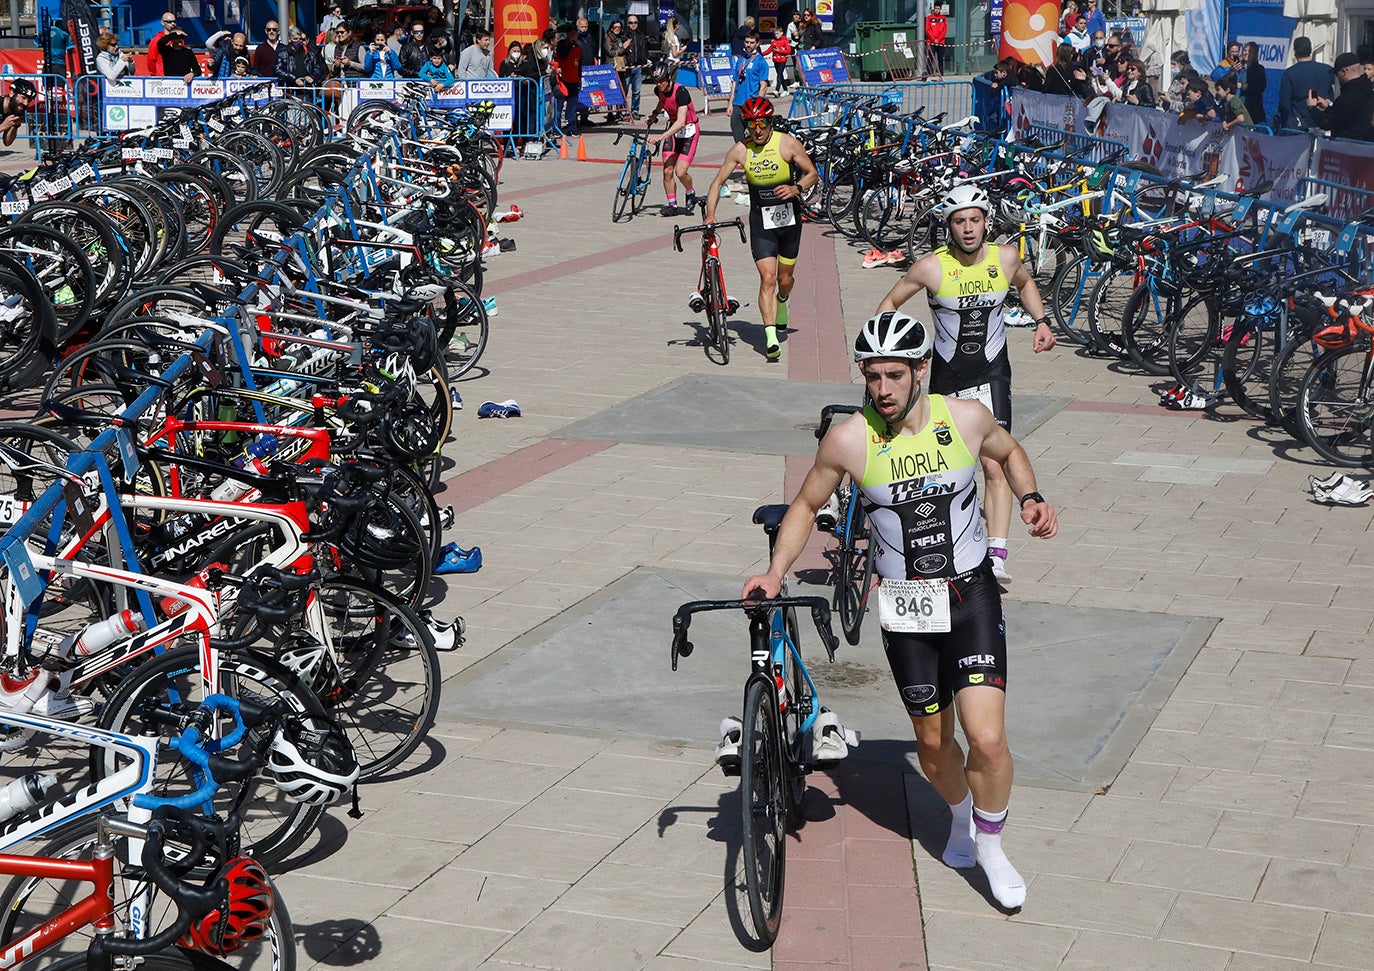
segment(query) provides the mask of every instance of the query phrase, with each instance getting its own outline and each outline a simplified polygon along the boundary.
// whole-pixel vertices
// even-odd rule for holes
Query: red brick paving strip
[[[610,447],[611,443],[550,439],[526,447],[457,476],[447,481],[443,498],[451,501],[456,514],[461,514],[509,491]]]
[[[827,798],[834,815],[809,821],[789,841],[782,927],[772,955],[774,971],[800,971],[821,965],[864,971],[895,969],[927,970],[918,894],[915,882],[904,781],[900,767],[850,760],[829,771],[813,773],[807,781]],[[807,796],[808,810],[816,806],[817,792]]]

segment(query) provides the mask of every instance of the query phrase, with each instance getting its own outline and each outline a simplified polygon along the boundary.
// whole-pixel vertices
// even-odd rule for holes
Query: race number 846
[[[945,633],[951,630],[948,584],[946,580],[896,580],[884,579],[879,588],[879,617],[881,626],[887,631],[900,633]]]

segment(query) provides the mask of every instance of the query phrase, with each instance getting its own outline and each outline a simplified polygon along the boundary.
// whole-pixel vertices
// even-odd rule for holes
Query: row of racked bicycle
[[[1048,145],[980,133],[973,117],[954,123],[884,110],[875,97],[836,95],[834,124],[807,126],[807,118],[791,122],[823,176],[807,200],[808,216],[883,254],[900,253],[899,265],[913,261],[945,242],[935,205],[957,184],[977,184],[988,192],[998,241],[1015,247],[1034,276],[1060,336],[1114,365],[1165,380],[1158,388],[1165,408],[1210,410],[1231,403],[1315,449],[1327,462],[1349,467],[1374,465],[1374,216],[1374,192],[1304,177],[1285,185],[1286,201],[1274,201],[1274,185],[1265,182],[1239,192],[1222,189],[1230,180],[1221,175],[1168,179],[1148,163],[1129,160],[1120,145],[1081,135]]]
[[[305,845],[326,809],[411,760],[433,722],[440,692],[440,653],[462,645],[462,618],[442,623],[428,611],[441,575],[476,570],[481,554],[441,540],[452,515],[434,500],[457,395],[450,382],[476,365],[488,340],[480,274],[502,153],[485,128],[492,105],[435,113],[418,87],[396,102],[363,102],[344,120],[287,97],[253,105],[264,89],[177,113],[151,128],[55,157],[6,186],[10,224],[0,231],[0,373],[15,401],[37,392],[34,419],[0,423],[0,777],[0,846],[46,837],[34,856],[0,857],[0,967],[34,955],[55,967],[296,967],[295,942],[287,910],[266,872]]]

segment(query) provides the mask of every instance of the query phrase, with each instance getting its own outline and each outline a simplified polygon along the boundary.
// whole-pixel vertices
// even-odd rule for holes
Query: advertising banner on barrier
[[[849,81],[850,77],[843,54],[838,48],[821,48],[797,52],[797,56],[804,82],[808,85],[813,86]]]
[[[1315,140],[1309,135],[1275,136],[1240,127],[1224,133],[1219,122],[1179,121],[1174,114],[1117,104],[1108,105],[1099,124],[1092,126],[1086,120],[1087,108],[1078,99],[1019,90],[1013,92],[1012,130],[1020,140],[1040,128],[1086,134],[1118,141],[1128,146],[1133,160],[1150,164],[1172,178],[1204,171],[1230,175],[1229,187],[1234,187],[1238,178],[1244,187],[1272,181],[1274,199],[1295,199],[1298,180],[1309,174],[1353,185],[1361,185],[1346,169],[1370,164],[1374,149],[1331,164],[1342,169],[1340,176],[1308,172]],[[1358,154],[1361,143],[1341,143],[1337,146],[1352,145]],[[1365,178],[1374,183],[1374,175]]]
[[[167,110],[212,102],[263,82],[258,78],[198,79],[188,83],[176,78],[135,77],[113,82],[101,79],[104,131],[124,131],[154,125]],[[514,82],[510,79],[485,79],[481,80],[458,81],[431,96],[431,103],[441,109],[460,108],[472,102],[491,100],[497,106],[487,128],[500,133],[512,130],[514,111]],[[351,87],[344,97],[351,99],[343,105],[349,109],[358,98],[396,100],[397,82],[364,80]],[[282,89],[274,85],[270,97],[281,97]]]
[[[1319,142],[1310,174],[1316,178],[1349,186],[1374,194],[1374,143],[1324,139]],[[1336,192],[1328,208],[1329,213],[1340,218],[1353,219],[1368,208],[1367,195],[1348,194],[1344,199]]]
[[[168,110],[208,103],[262,83],[261,78],[227,79],[198,79],[188,83],[176,78],[146,77],[128,77],[115,82],[101,79],[104,131],[125,131],[154,125]],[[283,91],[274,85],[269,97],[280,97]]]
[[[580,106],[589,110],[596,110],[613,107],[624,107],[626,103],[623,89],[620,84],[617,72],[613,65],[589,65],[582,68],[581,85],[578,96]]]

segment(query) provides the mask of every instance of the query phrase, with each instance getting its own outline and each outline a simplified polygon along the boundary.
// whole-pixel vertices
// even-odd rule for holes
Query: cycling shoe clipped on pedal
[[[840,511],[840,502],[837,494],[832,493],[828,500],[815,514],[815,525],[818,531],[827,532],[833,532],[837,525]]]
[[[442,575],[474,573],[480,570],[482,565],[482,555],[480,547],[474,547],[468,550],[461,549],[456,542],[450,542],[439,550],[434,569],[435,575]]]
[[[858,745],[860,740],[859,733],[844,727],[835,713],[823,708],[812,727],[812,762],[820,764],[835,762],[847,758],[850,748]]]
[[[738,717],[728,716],[720,722],[721,739],[715,750],[715,761],[727,776],[737,776],[740,771],[740,748],[743,724]]]

